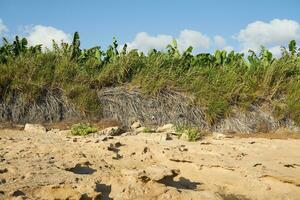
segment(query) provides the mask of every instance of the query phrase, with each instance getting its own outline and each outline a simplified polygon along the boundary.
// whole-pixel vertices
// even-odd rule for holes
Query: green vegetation
[[[154,133],[155,131],[147,127],[145,127],[143,131],[143,132],[148,133]]]
[[[177,134],[179,138],[183,136],[186,137],[187,140],[193,142],[203,138],[204,137],[204,133],[200,132],[201,131],[197,128],[183,125],[177,125],[176,128],[176,134]]]
[[[188,139],[188,141],[196,141],[202,138],[202,134],[199,132],[200,131],[194,128],[190,129],[187,129],[186,132]]]
[[[4,38],[0,50],[0,99],[12,98],[15,93],[22,94],[28,102],[35,101],[46,91],[58,91],[62,93],[82,111],[91,113],[99,111],[100,107],[97,101],[96,91],[104,87],[111,87],[125,84],[129,84],[140,87],[145,94],[155,95],[163,89],[168,88],[180,91],[184,91],[195,97],[195,103],[201,106],[206,113],[207,121],[213,123],[229,114],[234,105],[245,109],[254,104],[268,103],[272,108],[275,115],[282,118],[287,117],[292,119],[300,125],[300,53],[295,41],[291,41],[287,48],[282,47],[282,57],[274,58],[271,52],[262,47],[258,54],[250,50],[248,56],[233,51],[229,52],[217,50],[214,54],[203,53],[192,55],[192,46],[183,52],[179,52],[176,41],[167,46],[165,51],[151,50],[148,54],[140,53],[136,50],[128,51],[126,45],[119,51],[116,39],[104,52],[99,46],[81,50],[79,35],[77,31],[71,44],[64,43],[60,44],[53,42],[53,49],[42,51],[41,45],[28,47],[27,40],[16,37],[12,44]]]
[[[97,132],[97,128],[96,128],[93,126],[89,124],[84,124],[78,123],[80,124],[76,124],[72,125],[71,130],[71,134],[74,135],[83,136],[87,135],[91,133]]]

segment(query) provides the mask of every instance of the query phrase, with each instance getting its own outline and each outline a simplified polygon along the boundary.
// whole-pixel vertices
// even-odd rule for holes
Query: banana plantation
[[[126,86],[139,88],[146,95],[157,95],[161,90],[169,89],[188,94],[195,100],[191,103],[201,106],[206,112],[211,123],[228,115],[233,107],[239,107],[247,110],[251,105],[266,103],[271,106],[275,116],[292,118],[297,124],[300,124],[300,52],[294,40],[289,43],[287,47],[282,47],[282,54],[280,58],[275,58],[269,50],[262,46],[259,52],[250,51],[246,55],[232,51],[217,50],[212,54],[208,53],[192,54],[192,46],[181,52],[178,48],[175,40],[162,51],[152,49],[147,54],[134,50],[128,50],[126,44],[120,49],[115,38],[105,51],[98,46],[86,49],[80,48],[80,38],[78,32],[75,32],[72,43],[63,43],[59,44],[53,41],[53,49],[43,49],[41,45],[29,46],[26,38],[15,37],[14,42],[9,42],[5,37],[0,47],[0,101],[13,98],[15,93],[22,94],[26,102],[38,101],[44,91],[58,91],[64,94],[76,107],[88,113],[102,108],[97,102],[96,91],[106,87]]]

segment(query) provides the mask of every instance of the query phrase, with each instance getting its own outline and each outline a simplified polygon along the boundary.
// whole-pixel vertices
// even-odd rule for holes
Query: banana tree
[[[79,33],[77,32],[75,32],[73,37],[72,46],[71,46],[72,48],[71,59],[77,60],[81,54],[80,44],[80,40]]]
[[[292,56],[296,55],[297,51],[297,45],[295,40],[291,40],[289,43],[289,52],[291,56]]]
[[[198,66],[203,67],[208,66],[212,66],[214,60],[214,56],[208,53],[201,53],[197,55],[195,55],[193,60],[192,63],[193,66]]]
[[[100,62],[101,58],[101,57],[103,53],[100,49],[100,46],[95,46],[97,47],[93,47],[88,49],[84,49],[78,59],[81,62],[86,62],[88,60],[93,60],[97,62]]]
[[[259,57],[262,62],[266,64],[271,64],[275,59],[273,58],[273,54],[267,49],[263,46],[261,46]]]
[[[22,38],[20,41],[18,36],[16,36],[14,41],[13,44],[13,52],[15,56],[17,56],[21,54],[21,53],[25,53],[27,49],[27,45],[28,43],[26,39],[27,38]]]
[[[3,39],[2,46],[0,48],[0,63],[7,63],[10,58],[12,59],[14,57],[13,52],[13,44],[12,46],[4,36]]]
[[[106,63],[116,60],[119,54],[118,49],[117,51],[118,44],[116,39],[114,36],[112,45],[109,45],[107,51],[105,53],[104,59],[104,63]]]
[[[259,63],[259,59],[255,52],[252,50],[247,51],[249,52],[249,53],[248,57],[247,57],[250,64],[254,66],[258,64]]]
[[[172,41],[172,44],[168,44],[166,48],[169,56],[172,57],[178,58],[180,57],[180,53],[178,47],[177,42],[174,38]]]
[[[216,50],[214,54],[215,62],[216,65],[222,65],[224,64],[226,59],[227,53],[225,50],[219,51],[221,50]]]

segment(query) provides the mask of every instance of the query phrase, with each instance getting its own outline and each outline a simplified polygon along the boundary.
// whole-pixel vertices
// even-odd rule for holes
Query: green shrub
[[[71,130],[71,134],[74,135],[84,136],[87,135],[91,133],[97,132],[97,128],[96,128],[89,124],[85,124],[79,123],[80,124],[76,124],[72,125]]]
[[[186,133],[188,137],[189,142],[190,141],[196,141],[202,138],[202,136],[200,132],[198,132],[200,131],[194,128],[192,128],[187,130],[186,129]]]
[[[179,125],[177,126],[176,127],[176,134],[177,134],[179,138],[183,136],[189,141],[196,141],[200,139],[205,135],[199,131],[199,129],[185,125]]]

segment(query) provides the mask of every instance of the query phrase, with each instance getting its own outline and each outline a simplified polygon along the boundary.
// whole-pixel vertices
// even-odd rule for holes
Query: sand
[[[116,200],[131,199],[142,200],[153,199],[225,199],[229,200],[248,199],[281,199],[292,200],[300,199],[300,139],[290,139],[244,138],[236,137],[217,140],[209,136],[197,142],[191,142],[180,140],[175,137],[168,141],[158,133],[141,133],[137,135],[132,135],[109,137],[80,137],[70,136],[68,131],[62,131],[42,133],[31,133],[15,130],[0,130],[0,199],[112,199]]]

